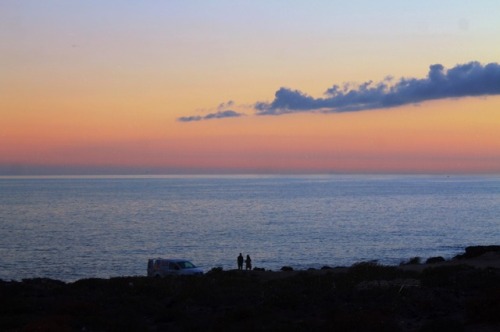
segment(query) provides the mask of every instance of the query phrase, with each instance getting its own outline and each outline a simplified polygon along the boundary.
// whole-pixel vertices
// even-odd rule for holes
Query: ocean
[[[285,265],[296,269],[319,268],[323,266],[349,266],[357,262],[376,261],[381,264],[398,264],[413,257],[429,258],[438,255],[448,259],[462,252],[466,246],[500,244],[500,176],[347,175],[249,176],[152,176],[78,177],[0,177],[0,279],[11,280],[40,277],[71,281],[84,278],[146,275],[147,259],[156,257],[185,258],[207,271],[214,267],[221,267],[226,270],[236,268],[236,258],[239,253],[251,256],[255,267],[278,270]]]

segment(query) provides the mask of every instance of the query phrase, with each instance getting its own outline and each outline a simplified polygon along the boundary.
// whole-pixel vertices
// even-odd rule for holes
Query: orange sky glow
[[[429,66],[438,63],[447,68],[473,61],[496,64],[500,58],[500,49],[496,41],[500,31],[500,24],[496,18],[500,4],[485,1],[471,10],[467,1],[455,2],[452,10],[440,2],[432,13],[388,0],[383,13],[340,1],[318,1],[314,7],[289,2],[289,11],[284,11],[275,3],[218,2],[211,5],[201,2],[150,4],[130,4],[119,9],[108,3],[77,1],[72,5],[51,1],[45,9],[29,1],[0,3],[0,35],[3,73],[0,78],[0,175],[104,173],[322,173],[500,173],[500,96],[495,94],[428,100],[391,107],[325,113],[306,110],[275,115],[257,115],[257,102],[265,102],[269,109],[277,90],[284,87],[318,99],[330,86],[350,83],[355,87],[367,81],[382,82],[385,77],[423,79],[428,74]],[[244,116],[184,122],[178,119],[190,116],[203,117],[223,109],[233,111]],[[259,26],[248,24],[258,18],[262,21]]]

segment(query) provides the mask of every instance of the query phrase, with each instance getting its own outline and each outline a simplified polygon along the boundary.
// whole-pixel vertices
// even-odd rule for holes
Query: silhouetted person
[[[249,255],[247,255],[246,258],[245,262],[246,266],[246,270],[251,270],[252,268],[251,263],[251,259]]]
[[[237,258],[238,270],[242,270],[243,268],[243,263],[244,259],[242,254],[241,252]]]

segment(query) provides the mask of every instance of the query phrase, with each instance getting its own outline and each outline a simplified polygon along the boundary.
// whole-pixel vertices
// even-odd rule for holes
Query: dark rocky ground
[[[409,264],[402,266],[384,266],[373,263],[360,263],[347,268],[281,272],[261,271],[225,271],[214,269],[205,275],[197,277],[173,277],[158,279],[143,277],[126,277],[106,279],[85,279],[70,283],[47,279],[32,279],[20,281],[0,281],[0,331],[304,331],[326,330],[337,331],[500,331],[500,247],[480,247],[483,249],[468,249],[464,255],[451,261],[432,264]]]

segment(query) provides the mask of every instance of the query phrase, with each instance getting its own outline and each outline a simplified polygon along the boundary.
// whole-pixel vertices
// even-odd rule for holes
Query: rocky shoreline
[[[303,330],[368,331],[500,331],[500,246],[475,246],[466,248],[465,253],[448,261],[437,258],[421,263],[416,257],[399,266],[385,266],[370,262],[356,264],[350,267],[338,268],[325,267],[319,270],[295,271],[285,268],[281,271],[224,271],[215,267],[203,276],[169,277],[160,279],[143,277],[125,277],[106,279],[85,279],[70,283],[49,279],[26,279],[22,281],[0,281],[0,330],[5,331],[257,331]]]

